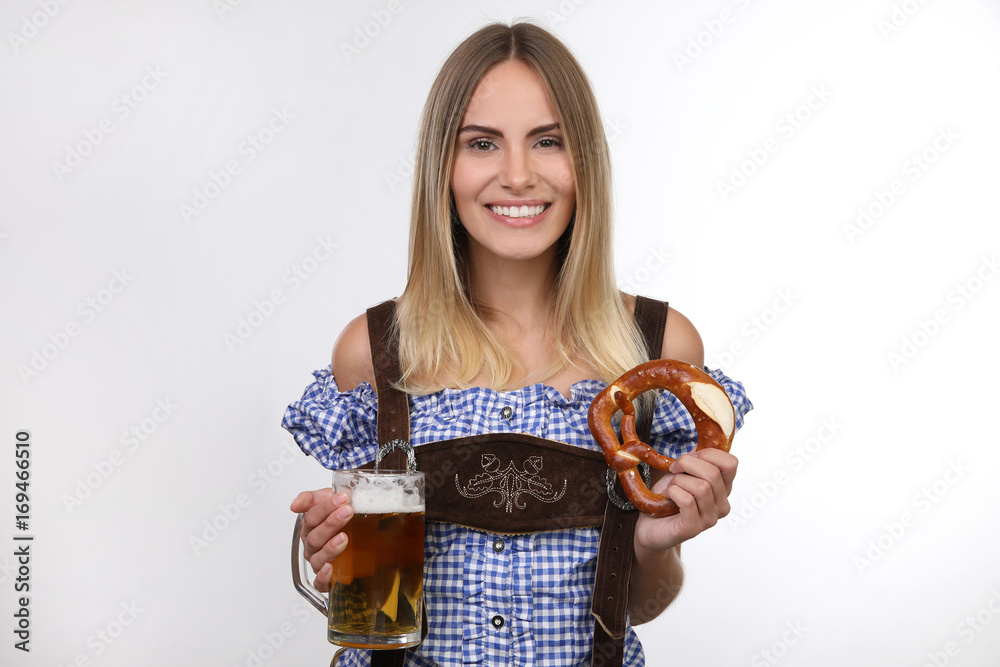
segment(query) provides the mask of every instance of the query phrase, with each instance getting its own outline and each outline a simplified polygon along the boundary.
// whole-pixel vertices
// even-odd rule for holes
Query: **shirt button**
[[[499,538],[494,541],[493,546],[494,551],[499,554],[503,552],[505,548],[505,542]]]
[[[513,416],[513,410],[510,406],[506,406],[501,409],[500,415],[503,419],[508,420]]]
[[[491,620],[492,625],[496,628],[499,629],[503,627],[505,622],[502,616],[496,614]]]

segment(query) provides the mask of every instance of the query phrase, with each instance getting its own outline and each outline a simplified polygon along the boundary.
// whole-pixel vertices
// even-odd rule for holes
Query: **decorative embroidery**
[[[557,502],[566,492],[567,481],[563,480],[563,488],[557,493],[549,482],[537,474],[542,468],[543,460],[542,456],[531,456],[524,462],[524,470],[518,470],[511,459],[506,469],[500,470],[500,460],[494,454],[482,454],[481,465],[486,472],[473,477],[463,490],[456,473],[455,480],[456,486],[460,494],[467,498],[478,498],[493,492],[501,495],[494,503],[494,507],[505,506],[506,513],[511,513],[514,506],[522,510],[527,507],[521,496],[526,494],[547,503]]]

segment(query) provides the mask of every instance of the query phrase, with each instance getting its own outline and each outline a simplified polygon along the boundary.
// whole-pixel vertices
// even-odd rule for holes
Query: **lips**
[[[484,207],[493,219],[508,227],[523,228],[536,225],[547,218],[547,214],[553,203],[536,200],[523,203],[513,200],[509,200],[486,205]]]
[[[496,214],[512,218],[530,218],[540,216],[551,204],[541,204],[539,205],[512,205],[508,206],[494,205],[488,205],[489,209]]]

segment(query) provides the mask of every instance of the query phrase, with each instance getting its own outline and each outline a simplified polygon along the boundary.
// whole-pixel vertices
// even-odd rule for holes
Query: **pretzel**
[[[732,403],[722,386],[701,369],[680,360],[659,359],[641,364],[624,374],[596,396],[589,409],[588,422],[592,434],[603,450],[606,463],[618,476],[626,496],[639,511],[655,517],[671,516],[679,511],[676,503],[647,488],[638,470],[638,464],[642,462],[667,472],[675,459],[657,453],[639,439],[635,427],[635,408],[632,402],[639,395],[652,389],[665,389],[675,395],[691,414],[695,422],[698,439],[697,449],[716,448],[729,452],[735,429],[735,414]],[[611,423],[612,418],[620,409],[623,414],[621,443]]]

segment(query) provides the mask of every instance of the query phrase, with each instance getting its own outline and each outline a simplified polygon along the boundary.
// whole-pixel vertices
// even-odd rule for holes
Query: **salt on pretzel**
[[[639,511],[655,517],[669,516],[679,512],[676,503],[648,489],[639,472],[638,465],[642,461],[657,469],[668,471],[674,459],[657,453],[639,439],[635,427],[635,408],[632,401],[647,390],[664,389],[675,395],[690,413],[694,420],[698,437],[697,449],[716,448],[729,452],[735,429],[735,413],[731,400],[720,384],[699,368],[678,360],[658,359],[638,365],[624,374],[595,397],[589,409],[588,422],[592,434],[603,450],[606,463],[618,476],[626,496]],[[620,409],[623,414],[621,442],[612,425],[612,418]]]

